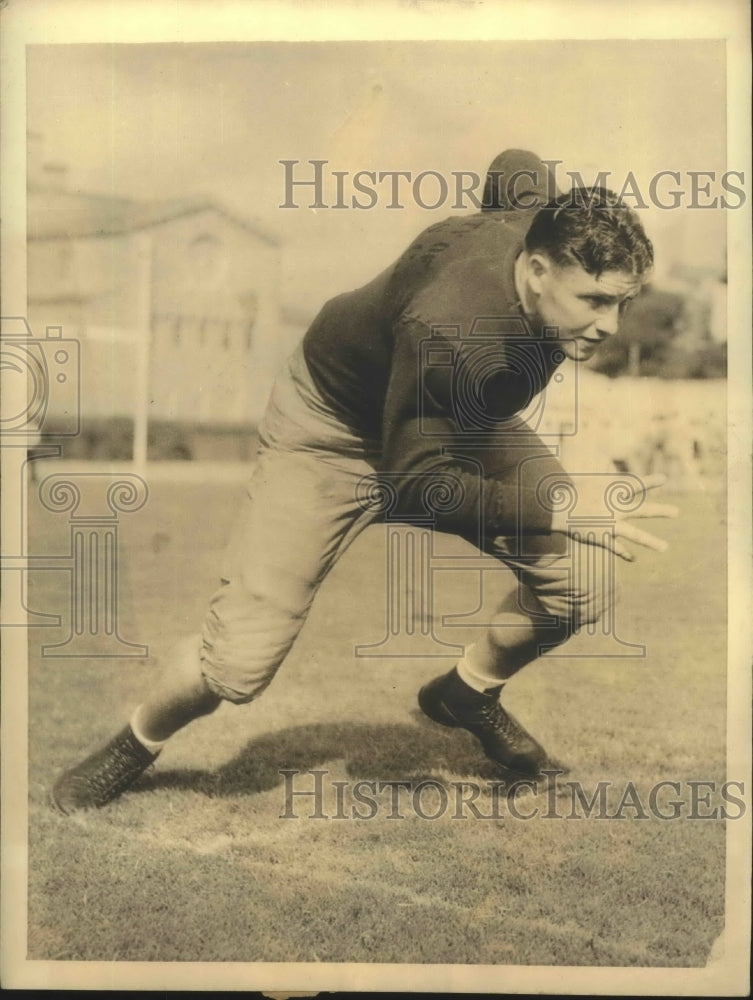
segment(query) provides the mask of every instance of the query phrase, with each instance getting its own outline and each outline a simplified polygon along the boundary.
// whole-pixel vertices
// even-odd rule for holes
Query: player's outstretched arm
[[[585,532],[574,522],[567,519],[567,511],[553,513],[551,531],[565,534],[580,542],[606,548],[627,561],[634,562],[635,556],[623,541],[630,542],[658,552],[667,551],[668,542],[632,524],[631,519],[656,517],[673,518],[679,516],[679,509],[673,505],[645,500],[631,512],[616,515],[611,525],[611,530],[596,532],[591,531]],[[588,520],[587,511],[592,508],[595,518],[603,512],[604,480],[591,482],[586,478],[579,488],[583,490],[578,499],[579,513],[583,519]],[[646,476],[635,489],[632,500],[644,493],[666,484],[666,477],[660,473]],[[621,487],[625,489],[625,481],[620,479]],[[589,490],[593,492],[593,497],[589,497]]]

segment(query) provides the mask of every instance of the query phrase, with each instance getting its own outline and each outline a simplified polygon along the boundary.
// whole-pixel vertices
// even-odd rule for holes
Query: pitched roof
[[[27,235],[29,240],[44,240],[114,236],[154,227],[180,217],[206,211],[216,212],[269,245],[279,245],[279,239],[256,224],[237,215],[210,198],[189,198],[142,202],[124,198],[78,192],[29,190],[28,199]]]

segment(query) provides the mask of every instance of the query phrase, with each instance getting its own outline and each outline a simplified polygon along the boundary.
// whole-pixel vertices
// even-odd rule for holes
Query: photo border
[[[209,989],[301,991],[311,996],[318,990],[515,993],[700,995],[713,996],[745,995],[748,987],[751,854],[750,815],[750,621],[753,555],[751,540],[751,429],[750,192],[745,210],[728,213],[729,288],[741,290],[729,301],[728,328],[739,333],[729,339],[728,454],[728,774],[746,782],[748,810],[745,822],[727,823],[726,951],[718,961],[699,969],[272,963],[117,963],[28,961],[26,957],[27,791],[27,658],[24,629],[3,629],[2,770],[2,977],[5,988],[72,989]],[[441,39],[449,40],[604,39],[725,39],[727,47],[728,166],[750,174],[750,84],[749,14],[746,3],[729,0],[634,2],[612,7],[590,0],[530,3],[419,0],[415,3],[383,2],[370,7],[357,2],[241,3],[120,1],[107,4],[72,0],[9,2],[1,11],[2,148],[2,315],[26,315],[25,239],[26,233],[25,45],[42,43],[283,40],[294,41],[363,39],[376,40]],[[4,529],[20,515],[18,490],[9,493],[7,482],[2,511]]]

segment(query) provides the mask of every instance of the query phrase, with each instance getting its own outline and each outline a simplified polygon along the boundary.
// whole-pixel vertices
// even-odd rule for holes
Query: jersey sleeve
[[[385,400],[383,424],[383,473],[391,479],[396,499],[396,513],[405,521],[430,517],[434,527],[480,542],[485,538],[550,532],[551,512],[540,499],[536,483],[520,473],[522,459],[534,447],[541,455],[545,445],[515,416],[531,397],[531,380],[522,379],[515,357],[506,365],[498,337],[465,341],[451,335],[445,338],[421,322],[405,317],[396,327],[392,368]],[[479,426],[484,432],[479,447]]]

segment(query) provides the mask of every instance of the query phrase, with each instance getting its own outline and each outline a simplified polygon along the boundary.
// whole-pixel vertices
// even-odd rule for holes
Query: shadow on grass
[[[140,790],[185,789],[212,796],[228,796],[257,793],[271,789],[283,783],[282,769],[294,769],[305,772],[342,759],[348,774],[359,779],[382,781],[405,779],[417,782],[443,771],[462,776],[487,781],[513,781],[521,776],[506,770],[486,759],[472,736],[462,731],[445,729],[427,721],[419,712],[415,711],[416,724],[322,723],[292,727],[251,740],[235,758],[214,772],[191,770],[155,771],[139,785]]]

